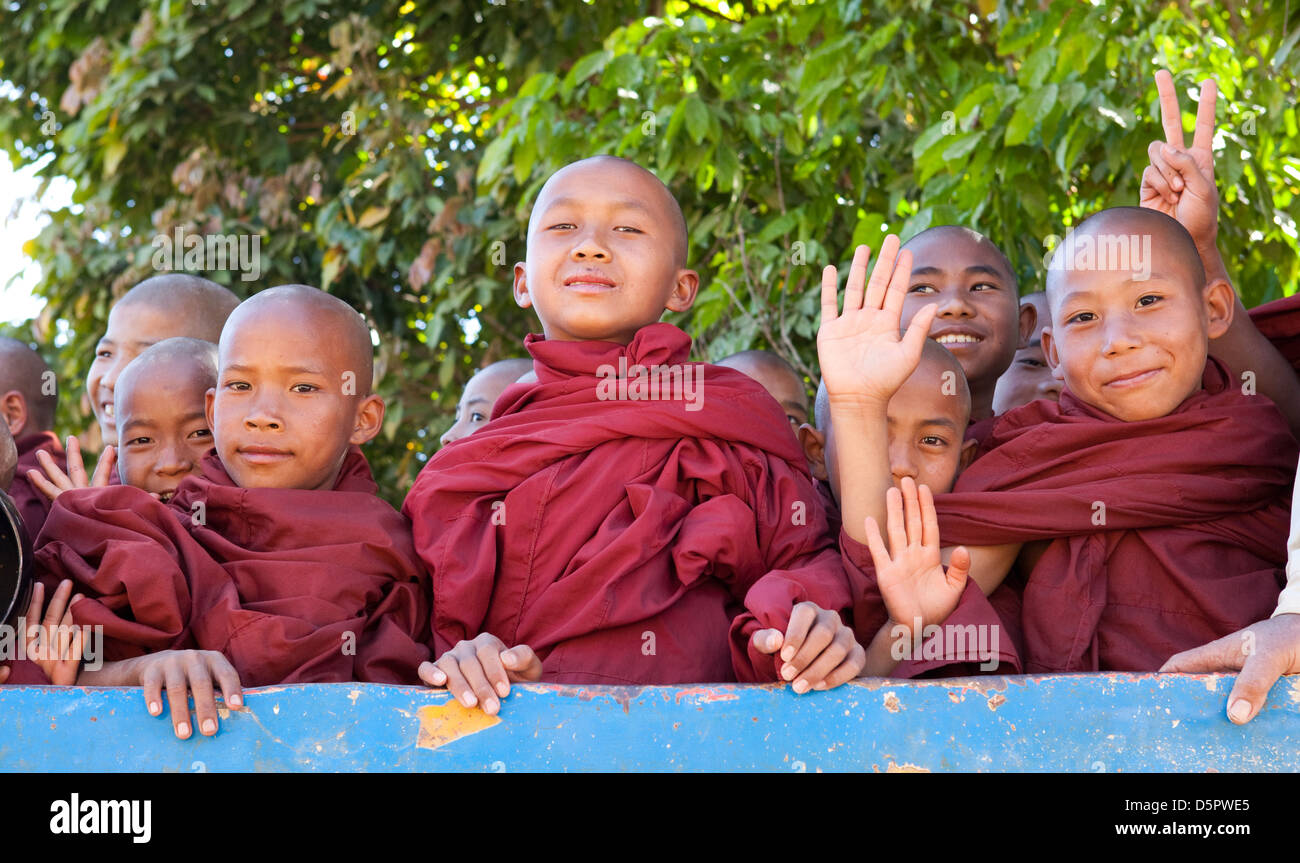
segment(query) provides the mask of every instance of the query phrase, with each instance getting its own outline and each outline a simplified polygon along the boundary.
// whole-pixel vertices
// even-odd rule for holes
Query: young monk
[[[114,412],[114,390],[118,377],[130,361],[148,346],[168,338],[187,337],[217,343],[227,318],[239,303],[238,297],[227,289],[206,279],[183,273],[169,273],[147,279],[130,289],[110,310],[107,330],[96,346],[94,359],[87,374],[87,391],[105,445],[118,445],[118,433]]]
[[[440,438],[440,444],[444,446],[472,434],[489,421],[495,404],[505,389],[533,370],[531,359],[513,358],[495,362],[481,369],[471,377],[457,406],[454,423]]]
[[[205,394],[216,385],[217,345],[207,341],[175,337],[151,346],[130,362],[115,385],[115,420],[121,431],[121,447],[105,449],[95,477],[85,482],[84,466],[75,477],[81,462],[76,438],[69,438],[69,473],[61,473],[54,464],[43,464],[47,477],[33,472],[32,481],[51,501],[66,490],[110,484],[103,474],[104,465],[115,463],[121,483],[138,487],[165,502],[170,499],[185,476],[200,473],[200,462],[214,443],[205,414]]]
[[[920,310],[933,304],[938,308],[929,335],[959,358],[972,393],[971,422],[967,435],[981,442],[992,428],[994,415],[993,400],[997,382],[1012,364],[1016,350],[1027,346],[1035,325],[1035,307],[1019,304],[1017,281],[1012,267],[1000,249],[986,237],[971,229],[955,226],[939,226],[922,231],[902,245],[912,256],[913,268],[910,288],[902,312],[902,322],[906,327]]]
[[[1059,399],[1061,384],[1047,365],[1041,345],[1041,332],[1049,318],[1045,292],[1034,292],[1020,299],[1022,304],[1033,304],[1036,314],[1036,324],[1027,346],[1017,349],[1011,366],[998,380],[995,390],[993,406],[995,414],[1000,415],[1014,408],[1040,398],[1046,398],[1054,401]]]
[[[1174,217],[1191,233],[1206,271],[1228,280],[1226,266],[1217,248],[1218,195],[1214,177],[1213,147],[1217,86],[1212,79],[1202,83],[1192,146],[1186,146],[1178,97],[1170,73],[1161,69],[1155,75],[1166,139],[1153,141],[1148,150],[1152,163],[1144,170],[1140,198],[1141,205]],[[1240,671],[1227,698],[1227,716],[1238,725],[1249,721],[1262,709],[1269,691],[1280,675],[1300,672],[1300,525],[1296,521],[1300,503],[1293,498],[1291,531],[1288,542],[1287,583],[1271,616],[1237,632],[1171,657],[1160,670],[1166,672]],[[1211,345],[1211,350],[1236,372],[1248,371],[1254,376],[1258,391],[1273,399],[1289,420],[1294,433],[1300,430],[1296,377],[1287,367],[1297,363],[1296,336],[1300,331],[1295,296],[1253,309],[1247,318],[1239,297],[1230,331]]]
[[[39,533],[50,507],[49,499],[28,479],[28,471],[40,467],[39,457],[42,452],[55,464],[66,470],[66,456],[53,429],[57,404],[57,394],[51,371],[43,359],[27,345],[15,339],[0,336],[0,410],[4,416],[4,423],[17,448],[17,460],[13,481],[9,491],[31,537]]]
[[[433,576],[435,661],[421,666],[420,677],[434,687],[446,687],[464,704],[495,713],[515,680],[633,684],[773,680],[792,681],[795,692],[838,685],[858,674],[865,656],[836,612],[849,604],[850,589],[795,441],[777,404],[756,382],[733,370],[687,362],[691,339],[677,327],[657,322],[665,310],[684,311],[695,301],[699,275],[686,267],[687,236],[681,211],[670,192],[652,173],[626,160],[600,156],[563,167],[545,183],[531,211],[526,261],[515,265],[515,299],[536,311],[545,335],[525,339],[538,379],[506,390],[488,427],[432,456],[404,501],[421,555]]]
[[[749,350],[733,354],[718,361],[717,365],[735,369],[755,380],[781,405],[792,428],[797,436],[800,427],[808,422],[807,394],[802,378],[792,365],[776,353],[764,350]]]
[[[314,288],[293,284],[264,291],[242,304],[229,320],[220,341],[218,385],[206,395],[206,423],[213,430],[215,450],[203,459],[201,476],[187,476],[166,505],[133,486],[73,490],[59,495],[34,556],[46,579],[73,578],[87,597],[72,608],[78,624],[103,624],[108,659],[130,659],[152,651],[191,650],[221,652],[246,685],[319,681],[410,682],[427,651],[428,582],[411,543],[409,523],[379,498],[360,446],[382,428],[384,401],[371,393],[372,349],[368,325],[348,304]],[[142,663],[107,667],[91,683],[109,685],[141,684]],[[207,655],[189,655],[189,673],[207,681],[217,671]],[[172,715],[179,735],[188,736],[188,715]]]
[[[972,545],[972,577],[990,592],[1017,561],[1029,575],[1023,597],[1024,671],[1156,670],[1173,654],[1232,632],[1266,616],[1276,601],[1288,526],[1288,502],[1298,449],[1285,420],[1267,396],[1243,394],[1218,360],[1208,360],[1209,342],[1229,329],[1234,309],[1234,294],[1224,279],[1207,277],[1192,239],[1177,221],[1151,209],[1115,208],[1086,219],[1061,245],[1046,278],[1052,322],[1041,333],[1048,362],[1065,382],[1059,406],[1043,399],[1007,415],[990,436],[990,449],[960,477],[954,493],[937,502],[944,541]],[[1087,262],[1079,250],[1125,243],[1130,253]]]

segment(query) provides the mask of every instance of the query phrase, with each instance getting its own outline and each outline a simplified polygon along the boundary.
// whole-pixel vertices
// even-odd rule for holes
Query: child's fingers
[[[6,682],[11,672],[9,665],[0,665],[0,685]]]
[[[1144,172],[1143,181],[1148,183],[1164,197],[1172,203],[1176,203],[1178,194],[1182,190],[1184,181],[1179,172],[1171,166],[1165,156],[1165,152],[1172,149],[1169,144],[1159,141],[1152,141],[1148,148],[1148,152],[1151,174]]]
[[[503,652],[499,646],[490,644],[479,645],[476,651],[476,656],[489,686],[493,689],[498,697],[506,697],[509,692],[509,679],[506,667],[502,664],[501,653]]]
[[[205,736],[215,735],[217,731],[217,718],[216,701],[210,673],[205,659],[196,654],[187,664],[185,670],[190,689],[193,695],[197,724],[200,733]]]
[[[176,736],[186,740],[191,734],[189,707],[189,692],[186,674],[177,662],[169,662],[164,672],[164,677],[170,711]]]
[[[971,559],[969,551],[962,545],[953,550],[946,573],[947,580],[951,586],[955,588],[964,587],[970,573]]]
[[[921,517],[921,532],[920,541],[924,547],[939,550],[940,540],[937,513],[932,492],[927,484],[922,484],[918,487]]]
[[[27,473],[28,481],[40,491],[45,497],[51,501],[55,500],[63,489],[48,480],[40,471],[33,469],[29,469]]]
[[[73,487],[73,483],[64,471],[60,468],[47,451],[39,450],[36,457],[45,475],[42,479],[46,480],[48,484],[60,490],[66,490]]]
[[[1186,151],[1172,149],[1165,145],[1162,152],[1171,170],[1176,172],[1182,179],[1187,192],[1197,198],[1210,199],[1216,195],[1211,179],[1206,177],[1201,171],[1194,158]]]
[[[438,660],[437,664],[446,677],[445,687],[464,706],[468,708],[476,706],[478,701],[461,670],[461,665],[452,654],[448,653]]]
[[[44,597],[44,586],[41,582],[37,581],[33,584],[32,593],[27,610],[25,619],[29,628],[35,622],[41,620],[43,615]],[[25,631],[24,637],[29,637]]]
[[[838,316],[838,273],[836,267],[829,265],[823,268],[821,295],[821,320],[825,322],[835,320]]]
[[[780,671],[783,679],[792,681],[804,675],[806,671],[832,643],[841,624],[836,613],[818,610],[815,623],[810,629],[793,658],[789,659]],[[805,681],[809,686],[814,681]],[[837,664],[842,656],[835,659]]]
[[[857,311],[863,309],[864,285],[867,275],[867,267],[871,251],[866,245],[859,245],[855,249],[847,280],[844,309],[845,315],[852,311]]]
[[[866,664],[866,656],[865,649],[846,631],[852,641],[852,646],[843,661],[834,669],[818,684],[812,687],[817,690],[832,689],[859,676]]]
[[[445,686],[447,681],[447,675],[436,665],[432,662],[426,661],[420,664],[417,669],[417,675],[421,681],[434,688],[441,688]]]
[[[72,593],[73,585],[71,579],[62,579],[58,585],[46,609],[43,622],[46,627],[55,627],[61,622],[68,610],[68,601]]]
[[[237,709],[243,707],[242,686],[237,671],[222,654],[214,652],[209,655],[208,666],[222,692],[223,700],[228,707]]]
[[[496,694],[488,680],[483,668],[476,653],[470,651],[469,654],[460,660],[458,668],[476,703],[489,713],[495,713],[499,705]]]
[[[163,679],[162,670],[156,665],[151,665],[145,669],[141,677],[141,684],[147,710],[152,716],[156,717],[160,715],[162,711],[161,691]]]
[[[1184,147],[1185,141],[1182,126],[1180,107],[1172,75],[1166,70],[1157,70],[1155,77],[1161,110],[1161,119],[1165,134],[1166,142],[1180,148]]]
[[[908,356],[912,358],[913,368],[919,364],[930,329],[939,311],[939,303],[930,303],[918,310],[912,318],[903,336],[902,341]],[[906,282],[900,294],[899,306],[900,320],[902,299],[906,294]],[[907,272],[907,281],[910,282],[910,263]],[[906,253],[910,259],[910,251]]]
[[[841,627],[838,631],[830,634],[830,641],[816,656],[812,657],[806,668],[798,674],[792,686],[795,692],[800,694],[821,685],[827,676],[837,668],[846,658],[853,643],[852,637],[846,628]]]
[[[1206,79],[1202,84],[1194,134],[1193,149],[1212,150],[1215,127],[1215,116],[1217,100],[1217,82],[1213,79]]]
[[[894,272],[899,244],[898,236],[890,233],[884,240],[871,273],[863,303],[865,309],[883,309],[887,291]]]
[[[923,536],[921,510],[917,485],[911,477],[903,477],[901,483],[902,487],[901,491],[903,502],[907,541],[909,545],[920,542]]]
[[[90,483],[91,487],[104,487],[109,484],[111,472],[115,466],[116,460],[116,449],[110,445],[105,447],[98,461]]]
[[[887,528],[891,554],[896,557],[903,553],[908,543],[905,527],[902,495],[896,486],[891,486],[886,492],[887,520]]]
[[[530,646],[525,644],[516,646],[501,653],[502,661],[509,673],[511,681],[523,681],[534,682],[541,679],[543,668],[542,663]]]
[[[751,641],[755,649],[761,653],[770,655],[777,652],[783,644],[783,638],[780,630],[768,628],[759,630],[753,633]]]
[[[892,561],[879,529],[879,525],[872,516],[867,516],[864,521],[865,533],[867,540],[867,544],[877,574],[888,566]]]
[[[83,488],[88,487],[89,483],[79,445],[75,436],[69,436],[67,450],[68,477],[76,488]]]
[[[815,623],[819,609],[816,605],[810,602],[802,602],[795,605],[792,610],[790,620],[783,638],[783,644],[780,655],[784,662],[789,663],[796,655],[808,633]]]
[[[887,311],[897,314],[901,318],[901,310],[909,288],[912,265],[912,254],[909,249],[898,253],[892,273],[886,287],[882,307]]]

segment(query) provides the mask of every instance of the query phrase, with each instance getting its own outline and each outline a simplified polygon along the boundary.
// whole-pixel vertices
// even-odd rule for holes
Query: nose
[[[165,446],[156,463],[155,469],[158,474],[171,476],[187,474],[194,469],[194,459],[191,450],[182,444],[173,442]]]
[[[1104,326],[1102,351],[1104,355],[1115,355],[1135,348],[1141,345],[1129,315],[1109,316]]]
[[[272,398],[268,393],[254,399],[249,406],[244,422],[247,429],[258,431],[278,431],[283,429],[283,421],[279,416],[279,412]]]
[[[938,301],[939,311],[937,316],[946,318],[959,317],[973,317],[973,309],[969,301],[969,293],[959,286],[953,286],[942,291]]]
[[[915,480],[918,474],[912,447],[908,445],[906,441],[899,441],[891,440],[889,446],[889,454],[891,474],[895,485],[899,484],[902,478],[909,477]]]
[[[444,447],[453,442],[457,441],[465,436],[462,426],[462,420],[458,420],[441,435],[439,440],[440,446]]]
[[[1061,381],[1057,380],[1049,371],[1040,382],[1037,389],[1044,396],[1050,395],[1059,397],[1061,390]]]
[[[598,239],[594,229],[588,228],[581,235],[573,247],[571,255],[574,261],[608,261],[610,256],[608,249]]]

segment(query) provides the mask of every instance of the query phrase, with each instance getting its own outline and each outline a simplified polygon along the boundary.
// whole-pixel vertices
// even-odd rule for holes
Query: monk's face
[[[926,305],[936,304],[940,307],[928,334],[951,352],[961,364],[974,395],[987,388],[990,395],[998,377],[1008,368],[1018,347],[1027,341],[1034,324],[1032,307],[1022,314],[1012,276],[999,256],[988,244],[977,241],[964,231],[932,231],[908,242],[906,248],[913,252],[913,267],[909,292],[904,302],[902,320],[906,327],[914,315]]]
[[[958,386],[955,394],[950,379],[945,379],[943,365],[924,360],[887,404],[887,420],[890,468],[894,486],[900,488],[903,477],[911,477],[916,483],[928,485],[934,494],[950,492],[959,473],[973,458],[977,445],[976,441],[963,441],[969,418],[969,402]],[[829,422],[824,434],[815,432],[810,436],[811,425],[801,428],[800,436],[814,476],[829,482],[835,499],[840,500],[834,425]],[[810,441],[820,443],[820,452],[810,448]]]
[[[1038,324],[1028,346],[1017,350],[1011,366],[998,380],[994,396],[994,412],[999,415],[1020,406],[1039,399],[1058,400],[1062,384],[1053,374],[1047,364],[1041,344],[1041,328],[1049,322],[1049,313],[1045,300],[1039,295],[1033,300],[1027,299],[1023,302],[1033,302],[1037,311]]]
[[[1042,335],[1046,357],[1057,378],[1084,402],[1122,421],[1136,421],[1168,415],[1200,388],[1208,351],[1208,340],[1223,334],[1231,320],[1233,294],[1223,281],[1207,286],[1197,285],[1190,268],[1150,235],[1152,255],[1142,270],[1119,266],[1077,268],[1048,273],[1054,315]]]
[[[170,367],[152,364],[147,374],[135,376],[116,389],[115,414],[119,428],[118,471],[123,483],[157,494],[165,501],[171,498],[184,477],[199,472],[201,459],[214,444],[205,411],[205,395],[210,383],[194,365],[181,361]]]
[[[461,399],[457,406],[454,424],[440,437],[440,445],[445,446],[470,435],[489,422],[492,410],[498,398],[519,377],[514,369],[485,369],[474,375],[467,384]]]
[[[187,334],[184,326],[173,320],[171,316],[145,303],[127,303],[114,306],[109,315],[107,331],[96,345],[94,358],[87,376],[87,392],[105,444],[117,445],[118,441],[118,429],[115,414],[115,388],[118,377],[127,364],[146,348],[163,339]]]
[[[217,389],[208,392],[207,411],[221,461],[234,481],[243,488],[333,489],[349,445],[365,443],[378,433],[383,417],[382,401],[375,396],[359,397],[369,383],[358,380],[360,361],[349,359],[345,329],[336,316],[313,310],[309,303],[279,301],[264,303],[242,315],[238,309],[227,324],[220,348]]]
[[[685,311],[693,304],[699,275],[683,268],[677,237],[678,228],[667,193],[654,177],[631,165],[613,160],[595,160],[572,164],[554,175],[541,191],[530,220],[526,262],[515,265],[515,297],[521,307],[534,307],[548,339],[569,341],[596,340],[629,343],[638,329],[658,321],[665,310]]]

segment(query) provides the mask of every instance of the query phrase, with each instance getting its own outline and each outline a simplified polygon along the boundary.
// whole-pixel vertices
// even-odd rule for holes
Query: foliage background
[[[481,364],[521,353],[521,337],[536,324],[510,297],[511,266],[523,257],[527,207],[547,175],[570,160],[602,152],[627,156],[655,170],[676,191],[691,227],[691,259],[704,285],[692,312],[675,320],[696,336],[698,356],[714,359],[747,347],[771,347],[796,363],[815,384],[816,274],[860,241],[876,246],[886,230],[908,235],[930,225],[961,222],[987,233],[1009,253],[1027,291],[1035,288],[1048,240],[1091,210],[1135,201],[1148,142],[1161,135],[1153,72],[1163,66],[1175,72],[1190,130],[1197,81],[1211,75],[1220,83],[1217,165],[1223,204],[1219,241],[1248,306],[1295,291],[1299,277],[1300,157],[1296,96],[1300,65],[1300,3],[1139,2],[1126,6],[1080,2],[722,2],[718,0],[543,0],[539,2],[256,0],[9,0],[0,14],[0,143],[17,166],[44,159],[43,178],[66,176],[77,184],[74,207],[58,211],[27,251],[41,264],[45,313],[17,330],[52,361],[67,393],[82,394],[84,374],[113,298],[152,272],[152,238],[182,225],[187,231],[262,234],[263,276],[254,286],[231,272],[204,273],[241,293],[291,281],[317,284],[357,305],[381,334],[378,389],[389,401],[388,421],[369,455],[388,498],[399,501],[451,416],[464,381]],[[65,395],[60,405],[60,432],[80,432],[91,424],[87,403]]]

